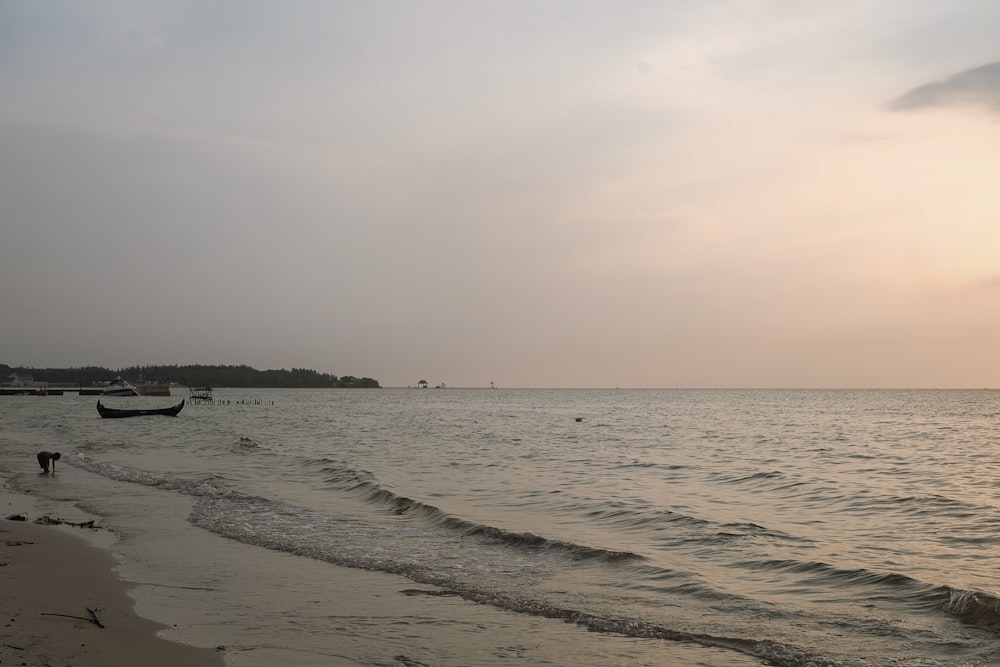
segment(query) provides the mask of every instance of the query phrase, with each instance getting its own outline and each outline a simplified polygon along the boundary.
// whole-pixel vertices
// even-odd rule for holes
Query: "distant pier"
[[[78,394],[82,396],[103,396],[104,387],[43,386],[40,382],[32,386],[0,386],[0,396],[7,396],[30,395],[37,396],[73,394]],[[140,396],[170,396],[170,385],[134,385]]]

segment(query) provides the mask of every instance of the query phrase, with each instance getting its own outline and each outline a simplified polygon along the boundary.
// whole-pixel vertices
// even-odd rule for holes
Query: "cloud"
[[[897,110],[910,110],[944,106],[967,105],[982,105],[993,113],[1000,114],[1000,61],[962,71],[945,80],[919,86],[892,101],[890,107]]]

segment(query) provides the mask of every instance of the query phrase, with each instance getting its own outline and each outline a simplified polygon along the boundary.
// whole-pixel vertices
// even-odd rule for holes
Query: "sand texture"
[[[158,638],[156,634],[164,626],[135,615],[127,584],[114,575],[115,560],[111,554],[72,532],[87,529],[43,525],[0,518],[0,665],[39,667],[151,667],[184,665],[188,667],[222,667],[224,663],[222,650],[188,646]]]

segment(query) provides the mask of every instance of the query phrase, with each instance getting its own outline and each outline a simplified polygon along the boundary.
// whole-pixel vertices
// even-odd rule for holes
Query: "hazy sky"
[[[554,387],[1000,387],[1000,3],[995,0],[659,0],[654,2],[513,0],[319,1],[40,1],[0,4],[0,363],[37,366],[224,363],[374,377],[387,387],[444,382],[451,386]]]

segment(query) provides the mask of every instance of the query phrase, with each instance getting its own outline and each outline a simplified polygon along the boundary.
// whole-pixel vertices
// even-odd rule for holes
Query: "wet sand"
[[[156,633],[166,627],[137,615],[126,584],[112,571],[117,562],[109,551],[95,546],[84,537],[73,532],[87,529],[35,524],[30,522],[7,520],[3,518],[18,511],[5,491],[0,490],[0,651],[0,665],[24,665],[30,667],[131,667],[139,663],[147,667],[172,667],[183,663],[187,667],[224,667],[222,650],[193,647],[159,638]],[[104,627],[97,625],[88,609],[93,610]]]
[[[225,539],[189,524],[192,498],[140,486],[117,491],[117,483],[75,469],[65,478],[38,474],[33,471],[21,481],[28,487],[56,485],[58,500],[12,491],[0,477],[0,664],[36,667],[119,667],[124,665],[206,667],[351,667],[399,665],[453,667],[472,665],[629,665],[633,667],[753,667],[762,661],[727,650],[682,642],[657,641],[588,632],[571,622],[499,610],[393,574],[349,568]],[[114,529],[129,537],[116,542],[111,532],[3,520],[10,513],[26,511],[30,521],[44,515],[79,522],[100,515],[68,504],[81,495],[100,497],[100,507],[116,518]],[[106,629],[92,624],[87,608],[96,609]]]

